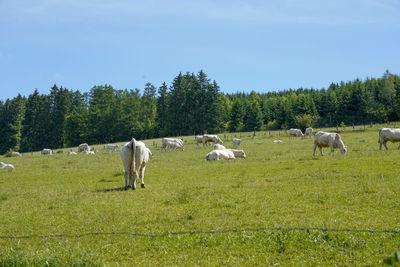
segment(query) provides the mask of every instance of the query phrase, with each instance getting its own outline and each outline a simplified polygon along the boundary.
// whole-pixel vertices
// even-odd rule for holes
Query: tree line
[[[164,82],[158,89],[151,83],[146,84],[142,91],[138,89],[115,90],[111,85],[94,86],[89,92],[82,93],[78,90],[72,90],[54,85],[48,95],[40,93],[36,90],[27,97],[19,95],[0,103],[0,155],[12,151],[37,151],[46,148],[58,148],[75,146],[84,142],[91,144],[125,141],[133,137],[140,139],[169,136],[177,136],[210,133],[283,129],[294,127],[304,129],[309,126],[328,126],[375,123],[400,120],[400,77],[386,71],[381,78],[368,78],[363,81],[359,79],[347,82],[333,83],[326,89],[293,89],[275,92],[259,93],[239,93],[226,94],[222,93],[216,81],[211,81],[204,72],[178,74],[169,86]]]

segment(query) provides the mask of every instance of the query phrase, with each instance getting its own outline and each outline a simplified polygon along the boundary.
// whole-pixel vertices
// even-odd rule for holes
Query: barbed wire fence
[[[133,232],[92,232],[76,234],[64,234],[60,233],[56,234],[51,234],[43,235],[39,234],[21,235],[1,235],[0,239],[18,239],[41,238],[76,238],[92,236],[92,237],[110,235],[120,235],[136,237],[145,237],[156,238],[169,236],[184,235],[193,235],[216,234],[222,234],[242,232],[262,232],[260,231],[269,232],[279,231],[283,232],[304,231],[310,233],[311,231],[328,232],[347,232],[360,233],[383,234],[400,234],[400,230],[377,230],[367,229],[335,228],[337,229],[318,227],[294,227],[290,228],[272,227],[266,227],[264,228],[252,228],[236,229],[214,230],[183,231],[177,232],[169,232],[158,234],[141,233]]]

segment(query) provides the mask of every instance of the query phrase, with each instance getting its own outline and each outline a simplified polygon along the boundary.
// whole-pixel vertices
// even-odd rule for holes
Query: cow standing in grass
[[[174,150],[179,149],[183,151],[184,149],[183,141],[182,139],[166,138],[162,138],[161,152],[164,148],[164,151],[169,151],[172,149]]]
[[[46,149],[46,148],[42,150],[41,153],[43,155],[52,155],[53,154],[51,149]]]
[[[233,148],[238,148],[240,145],[242,141],[242,140],[237,138],[233,138],[232,140]]]
[[[203,136],[201,135],[196,135],[195,138],[196,144],[198,147],[198,144],[203,142]]]
[[[400,142],[400,128],[382,128],[379,132],[379,136],[378,143],[380,144],[379,149],[381,150],[383,144],[386,149],[387,151],[388,149],[388,148],[386,144],[387,141],[389,141],[393,143],[398,142]],[[399,150],[400,148],[400,144],[398,148]]]
[[[304,136],[307,137],[305,136],[309,136],[310,139],[312,136],[313,128],[309,127],[307,128],[306,128]]]
[[[112,151],[113,152],[120,147],[119,146],[118,144],[107,144],[106,148],[108,151]]]
[[[80,144],[78,147],[78,152],[81,152],[90,151],[90,148],[88,144],[86,143],[82,143],[84,144]]]
[[[347,147],[346,147],[341,139],[340,135],[336,133],[331,133],[319,131],[315,134],[314,139],[314,149],[313,154],[315,157],[315,152],[317,147],[318,147],[322,156],[324,155],[322,151],[322,147],[330,147],[331,149],[331,153],[334,153],[334,148],[339,148],[342,154],[346,154],[347,150]]]
[[[141,182],[141,187],[145,189],[144,178],[144,174],[147,162],[152,158],[152,154],[150,150],[146,147],[144,143],[140,141],[137,141],[133,138],[130,142],[126,143],[121,149],[120,153],[124,168],[125,190],[127,190],[130,186],[134,191],[136,188],[136,182],[139,175]]]
[[[212,142],[216,144],[223,144],[223,141],[218,137],[220,136],[214,135],[203,135],[202,141],[203,145],[203,146],[208,145],[208,143]]]
[[[296,129],[292,128],[290,129],[289,130],[289,138],[294,136],[295,137],[304,137],[304,135],[300,129]]]

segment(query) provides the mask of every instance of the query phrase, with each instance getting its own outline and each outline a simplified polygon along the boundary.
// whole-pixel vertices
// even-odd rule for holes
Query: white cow
[[[226,150],[214,150],[207,154],[206,156],[206,160],[214,160],[231,159],[235,159],[235,156],[233,152],[229,150],[225,149]]]
[[[304,135],[300,129],[296,129],[292,128],[290,129],[289,130],[289,138],[293,136],[296,137],[304,137]]]
[[[331,153],[334,153],[334,148],[339,148],[342,154],[346,154],[347,150],[347,148],[342,141],[340,135],[336,133],[331,133],[319,131],[315,134],[314,139],[314,149],[313,154],[315,157],[315,152],[317,147],[318,147],[322,156],[324,155],[322,151],[322,147],[330,147],[331,149]]]
[[[309,127],[307,129],[306,127],[305,134],[304,133],[305,137],[308,136],[311,138],[312,136],[313,128]]]
[[[182,139],[167,138],[163,138],[162,140],[161,151],[164,149],[165,152],[168,149],[169,152],[171,149],[176,150],[177,148],[183,151],[184,150],[183,141]]]
[[[120,153],[124,168],[125,190],[127,190],[130,186],[133,190],[136,189],[136,182],[139,175],[141,182],[141,187],[145,189],[144,178],[144,174],[147,162],[152,158],[152,154],[150,150],[146,147],[144,143],[140,141],[137,141],[133,138],[130,142],[126,143],[121,149]]]
[[[382,143],[385,147],[387,151],[388,149],[388,148],[386,144],[387,141],[391,141],[392,143],[399,142],[400,142],[400,128],[381,128],[379,132],[379,136],[378,143],[380,144],[379,148],[381,151],[382,145]],[[399,150],[400,148],[400,144],[398,148]]]
[[[226,147],[220,144],[215,144],[213,148],[215,150],[225,150],[226,148]]]
[[[202,139],[203,141],[203,136],[201,135],[196,135],[195,138],[196,144],[198,147],[198,144],[203,142]]]
[[[237,158],[246,158],[246,154],[245,154],[244,150],[228,149],[229,151],[233,152],[233,153],[236,159]]]
[[[68,155],[77,155],[77,153],[72,151],[70,151],[69,150]]]
[[[86,143],[82,143],[84,144],[80,144],[78,147],[78,152],[90,151],[90,148],[88,144]]]
[[[274,140],[272,143],[276,144],[281,143],[283,142],[280,140]]]
[[[18,152],[12,152],[10,155],[10,157],[21,157],[22,155]]]
[[[0,162],[0,169],[8,171],[10,171],[14,170],[14,166],[11,164],[6,164],[2,162]]]
[[[233,138],[232,140],[233,148],[239,147],[242,141],[242,140],[237,138]]]
[[[208,144],[210,142],[218,143],[219,144],[223,144],[223,141],[216,135],[203,135],[203,136],[202,140],[203,146]]]
[[[106,149],[106,150],[114,152],[115,150],[119,148],[119,145],[117,144],[107,144]]]
[[[41,152],[42,155],[52,155],[53,154],[51,149],[44,148]]]

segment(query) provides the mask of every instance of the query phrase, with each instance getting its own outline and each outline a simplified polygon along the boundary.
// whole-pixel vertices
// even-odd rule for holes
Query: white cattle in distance
[[[195,138],[196,144],[198,147],[198,144],[203,142],[202,139],[203,141],[203,136],[201,135],[196,135]]]
[[[388,149],[388,148],[386,144],[387,141],[389,141],[393,143],[398,142],[400,142],[400,128],[381,128],[379,132],[379,136],[378,143],[380,144],[379,148],[381,151],[382,147],[382,143],[386,149],[387,151]],[[400,144],[398,148],[399,150],[400,148]]]
[[[18,152],[14,152],[16,151],[12,152],[11,151],[10,157],[21,157],[22,155]]]
[[[77,155],[77,153],[72,151],[70,151],[69,150],[68,155]]]
[[[233,152],[229,150],[225,149],[226,150],[214,150],[210,152],[206,155],[206,160],[220,160],[227,159],[227,160],[231,159],[235,159],[235,156]]]
[[[226,148],[226,147],[220,144],[215,144],[213,148],[215,150],[225,150]]]
[[[280,140],[275,140],[271,143],[278,144],[283,142]]]
[[[208,143],[212,142],[216,144],[218,143],[219,144],[223,144],[223,141],[216,135],[203,135],[202,141],[203,145],[203,146],[208,145]]]
[[[244,150],[231,149],[227,149],[232,152],[233,152],[233,153],[236,159],[237,158],[246,158],[246,154],[245,154]]]
[[[320,131],[315,134],[314,139],[314,147],[313,154],[315,157],[315,152],[317,147],[318,147],[322,156],[324,155],[322,151],[322,147],[330,147],[331,149],[331,153],[334,153],[334,148],[339,148],[342,154],[346,154],[347,150],[347,147],[346,147],[341,139],[340,135],[336,133],[331,133]]]
[[[115,150],[119,148],[119,145],[117,144],[107,144],[106,149],[106,150],[114,152]]]
[[[84,144],[80,144],[78,147],[78,152],[81,152],[90,151],[90,148],[88,144],[86,143],[82,143]]]
[[[184,150],[183,141],[182,139],[166,138],[162,138],[161,151],[164,149],[164,151],[169,151],[172,149],[174,150],[179,149],[183,151]]]
[[[242,140],[237,138],[233,138],[232,140],[233,148],[239,147],[242,141]]]
[[[0,163],[0,169],[3,170],[8,171],[12,171],[14,170],[14,166],[12,164],[8,164],[1,162]]]
[[[295,137],[304,137],[304,135],[300,129],[296,129],[292,128],[290,129],[289,130],[289,138],[294,136]]]
[[[53,153],[51,149],[44,148],[41,152],[42,155],[52,155]]]
[[[309,127],[307,128],[306,128],[304,136],[307,137],[305,136],[309,136],[310,139],[312,136],[313,128]]]
[[[126,143],[120,150],[121,157],[124,168],[125,190],[127,190],[130,186],[134,191],[136,188],[136,182],[139,175],[141,182],[141,187],[145,189],[144,178],[144,174],[147,162],[153,157],[151,151],[147,148],[143,142],[137,141],[133,138],[130,142]]]

